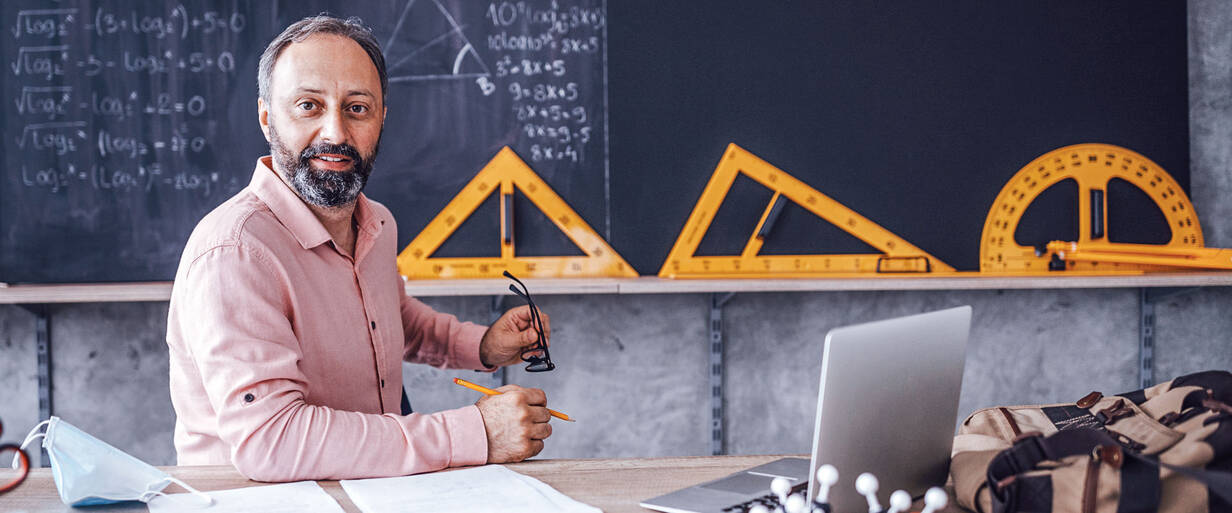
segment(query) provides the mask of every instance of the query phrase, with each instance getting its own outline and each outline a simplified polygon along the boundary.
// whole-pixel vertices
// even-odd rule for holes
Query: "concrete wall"
[[[989,405],[1074,400],[1092,390],[1116,392],[1137,388],[1138,290],[1094,290],[967,291],[739,294],[725,308],[728,450],[733,453],[800,453],[809,451],[820,360],[820,337],[833,326],[971,303],[976,311],[958,415]],[[709,294],[619,296],[545,296],[537,300],[553,318],[555,372],[535,376],[513,367],[508,381],[546,389],[553,406],[580,419],[576,424],[558,424],[543,457],[595,457],[699,455],[709,452],[709,406],[706,327]],[[152,464],[174,464],[171,434],[174,418],[167,390],[166,303],[60,305],[51,307],[56,414]],[[1190,0],[1191,163],[1192,194],[1210,246],[1230,247],[1232,239],[1232,172],[1232,4],[1218,0]],[[1171,297],[1157,305],[1157,374],[1162,379],[1197,370],[1232,366],[1232,289],[1205,289]],[[17,306],[0,305],[0,417],[6,427],[0,441],[18,441],[37,420],[33,315]],[[458,372],[408,365],[403,372],[416,411],[437,411],[475,402],[475,394],[449,383],[452,376],[488,379],[466,371]],[[490,298],[425,298],[430,305],[479,323],[490,321]]]

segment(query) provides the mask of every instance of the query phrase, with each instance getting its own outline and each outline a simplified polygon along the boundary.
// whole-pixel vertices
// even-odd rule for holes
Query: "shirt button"
[[[246,393],[243,399],[246,403],[250,403],[254,401],[255,399],[254,395],[250,393]]]
[[[372,329],[374,329],[376,328],[374,320],[373,322],[372,320],[370,324]]]

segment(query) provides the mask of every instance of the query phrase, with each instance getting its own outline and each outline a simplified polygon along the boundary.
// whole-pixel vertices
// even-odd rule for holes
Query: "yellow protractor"
[[[1170,240],[1158,248],[1201,248],[1204,244],[1200,224],[1189,198],[1176,181],[1155,162],[1131,150],[1110,144],[1086,143],[1062,147],[1040,156],[1017,172],[1001,190],[991,208],[984,224],[980,248],[980,268],[982,272],[1009,274],[1045,274],[1056,271],[1089,273],[1132,273],[1155,270],[1176,270],[1174,266],[1152,263],[1150,259],[1110,261],[1061,260],[1053,249],[1022,246],[1015,239],[1015,233],[1026,209],[1042,192],[1066,179],[1073,179],[1078,185],[1078,240],[1069,242],[1085,248],[1114,248],[1131,245],[1107,241],[1107,188],[1111,180],[1120,179],[1132,184],[1145,193],[1157,206],[1171,229]]]

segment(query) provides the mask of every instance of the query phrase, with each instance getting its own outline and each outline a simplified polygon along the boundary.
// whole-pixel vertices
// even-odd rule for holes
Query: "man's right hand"
[[[523,388],[516,385],[507,385],[496,389],[503,393],[499,395],[484,396],[476,402],[484,422],[488,445],[488,463],[506,463],[522,461],[539,453],[544,447],[543,440],[551,436],[552,428],[548,423],[550,415],[546,407],[546,395],[542,390],[533,388]]]

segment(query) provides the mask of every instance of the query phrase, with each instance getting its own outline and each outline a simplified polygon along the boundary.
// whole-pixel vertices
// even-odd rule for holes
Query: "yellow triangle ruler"
[[[1184,191],[1168,173],[1149,159],[1129,149],[1107,144],[1087,143],[1063,147],[1040,156],[1017,172],[1001,190],[990,210],[983,228],[980,247],[980,267],[982,272],[1005,274],[1046,274],[1059,271],[1079,272],[1084,274],[1135,273],[1207,267],[1225,257],[1204,248],[1202,231],[1192,204]],[[1151,198],[1171,228],[1171,240],[1161,245],[1114,243],[1107,240],[1107,211],[1106,190],[1112,179],[1121,179],[1135,186]],[[1058,241],[1041,248],[1019,245],[1014,236],[1025,210],[1043,191],[1062,181],[1073,179],[1078,185],[1078,241]]]
[[[873,222],[797,179],[734,144],[730,144],[692,212],[659,273],[663,278],[772,278],[827,277],[850,275],[864,276],[889,273],[904,275],[954,272],[953,268]],[[757,255],[786,201],[791,201],[884,253],[870,254]],[[733,183],[741,173],[775,192],[740,255],[728,256],[694,256],[697,249]]]
[[[520,278],[536,277],[637,277],[633,268],[615,251],[524,162],[509,147],[504,147],[446,206],[397,257],[399,272],[409,278],[500,278],[506,269]],[[519,190],[567,236],[586,255],[582,256],[554,256],[520,257],[516,255],[513,228],[513,201],[515,188]],[[483,202],[494,193],[500,193],[501,256],[497,257],[432,257],[434,253]]]

